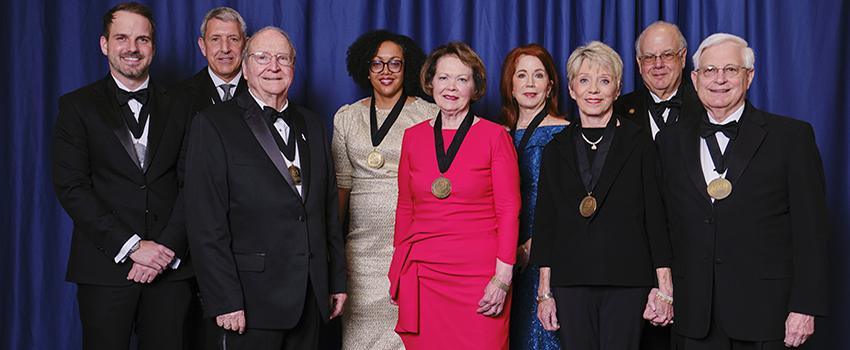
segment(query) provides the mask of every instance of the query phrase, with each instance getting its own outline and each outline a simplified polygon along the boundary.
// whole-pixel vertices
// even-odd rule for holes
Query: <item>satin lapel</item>
[[[107,79],[113,79],[108,75],[94,91],[94,96],[97,112],[101,116],[117,138],[137,169],[140,169],[140,163],[131,139],[130,133],[122,116],[122,112],[114,95],[110,93],[107,84],[111,83]]]
[[[634,145],[640,132],[642,131],[634,129],[621,122],[619,126],[615,128],[615,135],[601,172],[599,180],[593,192],[594,196],[598,199],[599,207],[603,206],[608,193],[628,158],[635,149]],[[590,219],[592,220],[598,212],[598,209]]]
[[[740,119],[739,133],[729,152],[728,169],[726,178],[735,185],[764,139],[766,132],[763,127],[764,123],[764,119],[760,111],[756,110],[747,102],[743,115]]]
[[[277,170],[287,183],[296,196],[298,196],[298,192],[290,175],[283,157],[268,127],[263,119],[261,111],[249,94],[245,94],[238,101],[241,107],[246,110],[244,117],[246,122],[254,136],[263,149],[266,154],[274,164]]]
[[[311,160],[310,143],[313,142],[313,138],[308,132],[307,122],[303,114],[297,119],[300,124],[301,134],[299,135],[295,135],[297,138],[297,144],[299,151],[300,162],[302,175],[302,192],[303,194],[302,199],[306,202],[309,192],[311,181]],[[321,138],[316,138],[316,142],[320,142]],[[319,149],[320,145],[316,145],[315,149]]]
[[[675,136],[682,138],[680,143],[682,155],[679,158],[683,160],[686,171],[697,192],[710,204],[711,200],[707,192],[707,184],[702,169],[700,152],[701,148],[702,139],[699,134],[699,128],[701,116],[695,116],[686,121],[687,125],[681,133]]]
[[[168,112],[171,101],[168,95],[158,87],[155,87],[151,84],[150,88],[153,99],[148,102],[151,104],[148,121],[148,142],[143,171],[147,172],[162,140],[162,135],[169,118]]]

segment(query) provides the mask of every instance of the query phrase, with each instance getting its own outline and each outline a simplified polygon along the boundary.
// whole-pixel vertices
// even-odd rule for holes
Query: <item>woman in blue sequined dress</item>
[[[510,349],[548,350],[561,348],[557,333],[544,330],[537,317],[537,300],[539,280],[538,267],[528,265],[529,253],[532,245],[534,209],[537,196],[537,183],[543,147],[569,123],[558,114],[557,92],[559,88],[558,74],[551,56],[546,49],[536,44],[530,44],[513,49],[505,59],[501,79],[502,111],[505,125],[511,129],[520,164],[522,207],[516,265],[517,271],[514,277],[510,330]]]

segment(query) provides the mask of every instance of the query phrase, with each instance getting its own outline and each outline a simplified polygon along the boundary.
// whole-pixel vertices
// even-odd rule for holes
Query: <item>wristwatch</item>
[[[546,292],[546,293],[542,295],[538,295],[536,298],[538,304],[542,302],[553,298],[553,295],[551,291],[550,292]]]

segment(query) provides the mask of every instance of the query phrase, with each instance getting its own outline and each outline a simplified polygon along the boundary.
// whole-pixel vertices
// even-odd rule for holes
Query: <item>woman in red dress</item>
[[[453,42],[438,48],[427,59],[421,74],[423,90],[433,96],[440,111],[435,118],[410,127],[404,134],[398,175],[399,193],[397,208],[393,258],[389,273],[391,299],[399,305],[399,318],[396,328],[407,349],[508,349],[509,293],[518,235],[518,217],[520,208],[519,179],[516,154],[508,132],[498,124],[476,117],[469,111],[470,103],[483,96],[486,84],[485,69],[478,55],[465,44]]]

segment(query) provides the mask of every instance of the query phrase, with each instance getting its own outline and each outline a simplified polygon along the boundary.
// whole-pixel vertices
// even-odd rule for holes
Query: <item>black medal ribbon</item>
[[[543,108],[531,121],[527,127],[521,139],[517,150],[518,154],[518,158],[521,158],[528,143],[532,135],[536,129],[542,122],[548,114],[548,102]],[[515,135],[517,129],[516,125],[513,126],[510,133],[513,139]]]
[[[288,108],[282,112],[278,112],[272,107],[267,106],[263,108],[263,115],[274,139],[281,152],[290,162],[294,162],[296,149],[297,135],[300,134],[294,121],[294,113],[290,112]],[[289,126],[289,138],[288,142],[284,142],[281,135],[273,124],[279,119],[283,119],[285,123]]]
[[[471,109],[464,118],[461,123],[449,146],[447,152],[444,147],[444,142],[442,132],[442,112],[439,112],[434,123],[434,134],[435,140],[436,156],[440,173],[443,174],[447,172],[458,152],[460,147],[474,120],[474,116]]]
[[[725,161],[724,153],[728,153],[732,147],[738,132],[738,122],[734,121],[722,125],[710,123],[706,116],[703,120],[700,129],[700,136],[705,139],[709,153],[714,164],[714,170],[719,174],[723,174],[727,169]],[[730,139],[728,143],[727,142],[726,152],[721,152],[718,141],[716,137],[716,132],[721,132]]]
[[[597,183],[612,143],[616,128],[617,118],[613,115],[604,129],[602,139],[598,145],[598,149],[591,164],[589,157],[588,151],[584,144],[585,142],[582,137],[582,127],[579,121],[574,128],[573,133],[577,154],[577,161],[583,183],[587,193],[592,193]]]
[[[374,94],[371,99],[370,110],[370,126],[372,147],[378,147],[382,141],[386,136],[393,125],[399,116],[404,106],[407,96],[403,92],[399,99],[394,106],[383,123],[378,128],[376,105]]]

